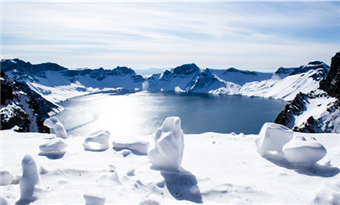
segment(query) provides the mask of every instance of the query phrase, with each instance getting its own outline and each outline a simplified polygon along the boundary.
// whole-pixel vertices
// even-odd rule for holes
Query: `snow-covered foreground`
[[[101,136],[103,132],[87,136],[70,136],[66,139],[56,138],[54,134],[23,133],[17,133],[11,130],[1,131],[1,185],[2,204],[14,204],[18,202],[25,204],[25,199],[30,200],[35,199],[34,204],[111,204],[158,204],[205,203],[209,204],[248,203],[303,204],[307,203],[334,204],[340,204],[340,134],[318,134],[290,133],[288,141],[292,136],[296,140],[304,138],[314,137],[327,151],[326,156],[311,167],[307,167],[292,164],[274,152],[267,151],[261,156],[258,150],[259,146],[255,142],[259,135],[205,133],[192,135],[184,135],[184,149],[182,161],[179,171],[161,171],[152,165],[145,149],[150,141],[149,150],[154,149],[152,144],[160,140],[172,144],[171,137],[181,130],[164,127],[154,132],[157,137],[155,142],[153,136],[136,136],[129,138],[120,138],[111,134],[109,138],[109,149],[92,149],[95,145],[88,142],[106,143],[110,133],[106,132],[104,141]],[[38,180],[34,174],[35,182],[25,181],[20,191],[19,179],[23,168],[29,171],[34,171],[34,160],[39,174]],[[30,183],[37,184],[33,191],[33,197],[26,193],[29,188]],[[24,197],[19,201],[21,192],[25,192]],[[304,146],[296,151],[301,154]],[[152,153],[153,157],[163,150]],[[166,158],[157,158],[158,163]],[[44,149],[49,152],[42,152],[42,144]],[[278,133],[273,127],[272,133]],[[50,138],[59,139],[55,142]],[[5,186],[9,181],[13,183]],[[269,146],[273,146],[272,141]]]

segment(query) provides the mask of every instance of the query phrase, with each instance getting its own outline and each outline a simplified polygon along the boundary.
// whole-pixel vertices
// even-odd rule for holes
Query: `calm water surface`
[[[68,101],[59,104],[67,109],[55,116],[64,124],[68,134],[75,136],[86,136],[95,131],[101,129],[110,131],[112,136],[136,136],[153,134],[157,128],[161,126],[165,118],[169,116],[177,116],[181,118],[182,128],[185,134],[195,134],[207,132],[257,134],[265,122],[273,122],[280,111],[284,109],[286,102],[277,100],[258,98],[252,98],[241,96],[212,96],[208,94],[196,94],[165,92],[146,92],[129,93],[118,92],[114,93],[99,93],[91,95],[73,98]]]

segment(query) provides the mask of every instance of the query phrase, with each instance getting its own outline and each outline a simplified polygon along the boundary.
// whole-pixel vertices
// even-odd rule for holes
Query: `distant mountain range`
[[[119,67],[110,70],[101,68],[97,69],[87,69],[71,70],[53,63],[44,63],[35,65],[18,59],[1,61],[1,69],[10,77],[27,83],[31,89],[39,93],[47,99],[54,102],[65,100],[71,97],[97,91],[121,88],[125,89],[148,90],[157,91],[159,90],[168,91],[202,93],[237,95],[254,96],[278,99],[289,101],[293,100],[296,94],[300,92],[306,93],[317,88],[320,80],[327,76],[329,66],[322,62],[318,61],[311,62],[306,65],[293,68],[280,68],[274,73],[267,73],[251,71],[246,71],[230,68],[226,70],[212,69],[201,69],[194,64],[186,64],[160,73],[154,74],[149,77],[143,77],[130,68],[124,67]],[[63,94],[58,93],[63,88]]]
[[[326,64],[320,61],[314,61],[302,66],[290,68],[278,68],[277,72],[271,73],[239,70],[235,68],[231,68],[224,70],[206,68],[201,70],[196,64],[187,64],[145,77],[136,73],[133,69],[125,67],[117,67],[113,69],[83,69],[71,70],[54,63],[44,63],[35,65],[18,59],[1,60],[1,70],[6,73],[9,77],[27,86],[31,91],[40,95],[47,100],[53,103],[69,99],[69,98],[90,93],[120,89],[136,90],[165,91],[196,93],[209,93],[215,95],[238,95],[270,98],[288,101],[293,101],[296,95],[300,93],[308,93],[319,88],[320,81],[326,77],[330,67]]]

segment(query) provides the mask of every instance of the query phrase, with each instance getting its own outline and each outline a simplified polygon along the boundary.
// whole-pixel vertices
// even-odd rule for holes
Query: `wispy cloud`
[[[310,60],[319,59],[328,63],[332,55],[340,49],[340,2],[250,2],[241,2],[108,2],[48,3],[2,2],[2,37],[3,47],[2,52],[3,58],[11,58],[18,57],[34,63],[49,61],[56,62],[68,67],[104,67],[111,68],[121,64],[136,68],[163,67],[172,67],[184,63],[195,62],[201,67],[226,68],[232,66],[248,69],[271,68],[275,69],[280,66],[295,66],[306,63]]]

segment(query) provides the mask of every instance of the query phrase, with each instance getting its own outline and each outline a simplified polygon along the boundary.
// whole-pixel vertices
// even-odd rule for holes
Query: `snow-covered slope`
[[[339,135],[333,134],[308,134],[291,132],[292,137],[296,140],[307,138],[308,141],[299,140],[308,144],[312,138],[314,143],[319,143],[326,149],[327,155],[315,164],[308,167],[290,162],[274,152],[267,151],[264,158],[257,151],[257,146],[253,141],[263,135],[226,134],[210,133],[183,136],[184,144],[183,157],[179,171],[170,171],[158,168],[153,166],[146,153],[135,152],[134,148],[142,142],[153,142],[153,136],[139,136],[138,139],[128,138],[111,137],[108,144],[120,144],[120,148],[113,147],[100,151],[85,150],[82,144],[87,136],[71,136],[63,141],[68,144],[63,153],[41,153],[38,148],[47,143],[60,139],[51,134],[26,133],[22,134],[9,130],[0,132],[2,139],[2,162],[0,175],[3,179],[1,189],[1,204],[14,204],[21,199],[27,199],[27,203],[36,204],[155,204],[192,204],[196,203],[211,204],[339,204],[340,182],[340,158]],[[304,154],[304,148],[295,146],[295,153]],[[34,177],[36,183],[27,181],[28,176]],[[319,151],[309,147],[311,155]],[[271,129],[274,138],[279,130]],[[165,155],[171,153],[166,145]],[[29,158],[31,168],[27,167],[27,158]],[[310,161],[315,156],[308,156],[306,160]],[[297,155],[289,160],[299,159]],[[275,146],[276,142],[272,141],[270,145]],[[20,190],[31,190],[26,193]],[[173,140],[168,140],[171,146]],[[166,132],[173,132],[167,128]],[[151,146],[147,149],[153,150]]]
[[[25,83],[20,83],[10,78],[1,70],[1,107],[0,111],[1,123],[1,130],[6,129],[10,129],[17,125],[17,131],[28,132],[48,132],[49,130],[43,125],[43,121],[51,115],[59,112],[62,108],[55,104],[48,101],[43,98],[37,93],[29,88]]]
[[[340,93],[340,51],[332,58],[331,67],[327,76],[320,82],[310,86],[316,88],[308,93],[308,90],[303,90],[297,94],[292,102],[286,105],[284,110],[279,114],[275,121],[275,122],[286,126],[296,131],[305,132],[327,132],[340,133],[340,99],[339,101]],[[312,76],[317,78],[319,78],[317,73]]]
[[[11,60],[1,60],[1,69],[9,76],[18,80],[26,82],[31,88],[42,95],[47,99],[53,102],[61,101],[73,97],[100,91],[113,90],[118,88],[131,89],[142,89],[142,85],[145,80],[142,76],[136,74],[132,69],[125,67],[120,67],[110,70],[104,70],[103,68],[95,69],[89,69],[69,70],[56,64],[48,63],[33,65],[18,59]]]

